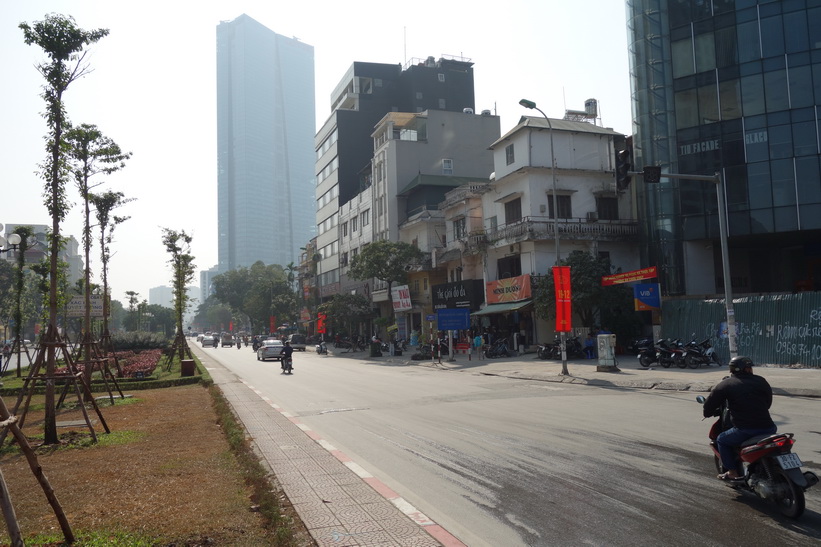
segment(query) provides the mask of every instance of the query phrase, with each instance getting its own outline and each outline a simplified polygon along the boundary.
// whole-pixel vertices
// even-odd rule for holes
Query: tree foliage
[[[168,261],[172,270],[172,293],[174,301],[174,312],[176,320],[176,334],[180,335],[183,331],[183,316],[189,305],[189,298],[186,287],[193,281],[196,268],[193,255],[190,254],[192,237],[184,231],[176,231],[166,228],[162,228],[163,236],[162,240],[170,257]]]
[[[330,327],[335,331],[346,331],[352,333],[356,331],[356,324],[365,321],[373,316],[373,312],[370,300],[359,294],[336,294],[329,300],[321,304],[318,308],[318,312],[325,314]]]
[[[583,327],[606,326],[618,335],[628,337],[636,334],[639,324],[638,318],[633,311],[632,293],[629,288],[622,285],[601,286],[601,277],[618,273],[621,269],[614,268],[608,258],[598,258],[588,253],[580,251],[574,251],[561,261],[561,265],[570,266],[572,306],[574,316],[579,318]],[[534,284],[534,305],[537,316],[547,319],[555,318],[555,290],[552,272],[549,272]]]
[[[281,265],[265,265],[260,260],[249,268],[243,267],[216,276],[213,281],[216,299],[229,307],[237,320],[248,319],[254,332],[268,332],[269,317],[274,316],[278,323],[295,320],[297,310],[297,303],[295,294],[287,273]]]
[[[386,282],[389,296],[393,284],[405,282],[408,271],[412,266],[420,264],[424,257],[424,253],[414,246],[406,243],[383,240],[378,240],[363,247],[358,255],[352,259],[349,273],[350,277],[357,280],[366,280],[372,278]]]

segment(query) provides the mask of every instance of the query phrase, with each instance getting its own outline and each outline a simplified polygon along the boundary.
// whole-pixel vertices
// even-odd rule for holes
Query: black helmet
[[[731,359],[729,363],[729,368],[731,373],[735,373],[740,372],[747,368],[752,368],[754,365],[753,361],[748,357],[744,356],[738,356]]]

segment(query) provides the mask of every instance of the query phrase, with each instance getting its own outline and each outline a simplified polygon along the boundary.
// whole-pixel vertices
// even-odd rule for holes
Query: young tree
[[[343,330],[346,326],[349,333],[353,333],[355,325],[372,317],[373,313],[370,301],[365,296],[358,294],[336,294],[333,298],[322,304],[318,307],[318,312],[325,314],[335,331]]]
[[[139,293],[134,291],[128,291],[125,293],[128,298],[128,302],[129,306],[128,309],[130,313],[130,320],[131,326],[133,331],[139,331],[139,323],[137,319],[137,306],[139,303]]]
[[[174,311],[176,322],[176,339],[180,360],[184,359],[184,354],[188,349],[183,329],[183,316],[188,307],[189,299],[186,287],[193,281],[195,270],[194,257],[190,254],[192,237],[183,231],[178,232],[167,228],[162,228],[163,236],[163,243],[171,257],[168,261],[172,269],[172,292],[174,299]]]
[[[415,246],[402,242],[395,242],[384,240],[378,240],[367,245],[352,259],[349,274],[353,279],[364,280],[374,278],[386,282],[389,300],[391,296],[391,288],[394,283],[404,282],[407,278],[408,268],[419,263],[423,260],[424,254]],[[393,324],[393,307],[391,306],[390,324]]]
[[[65,92],[71,83],[88,73],[88,66],[84,63],[86,46],[97,42],[110,32],[106,29],[87,31],[77,27],[73,18],[52,13],[43,20],[30,25],[24,22],[19,25],[27,45],[38,45],[51,60],[36,66],[46,81],[42,96],[46,103],[45,117],[49,128],[46,147],[47,157],[41,167],[45,185],[45,196],[46,206],[52,219],[52,236],[50,254],[49,320],[46,335],[49,342],[56,339],[58,299],[57,295],[60,236],[60,224],[70,209],[65,190],[67,174],[63,133],[67,118],[63,98]],[[46,382],[45,400],[44,444],[55,444],[59,441],[56,425],[55,389],[54,382]],[[46,375],[52,377],[56,368],[56,354],[54,345],[47,345]]]

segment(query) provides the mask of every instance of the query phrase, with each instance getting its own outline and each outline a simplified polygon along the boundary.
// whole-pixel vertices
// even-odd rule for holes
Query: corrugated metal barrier
[[[737,328],[738,354],[749,356],[754,362],[762,364],[797,364],[821,368],[821,292],[805,292],[794,294],[756,296],[733,299]],[[729,356],[728,341],[726,333],[726,311],[723,299],[707,300],[676,299],[662,301],[662,313],[661,338],[681,338],[686,342],[694,336],[699,341],[710,336],[722,362],[727,363]]]

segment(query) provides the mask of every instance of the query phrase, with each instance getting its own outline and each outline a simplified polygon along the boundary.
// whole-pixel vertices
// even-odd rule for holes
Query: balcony
[[[638,234],[638,223],[634,220],[600,220],[593,222],[585,218],[558,219],[559,238],[567,240],[586,240],[625,241],[635,238]],[[519,221],[499,226],[487,233],[487,241],[492,244],[509,244],[524,241],[555,240],[555,221],[547,217],[525,217]]]

